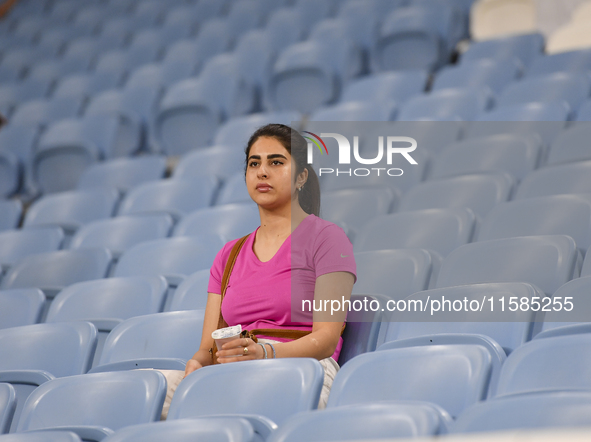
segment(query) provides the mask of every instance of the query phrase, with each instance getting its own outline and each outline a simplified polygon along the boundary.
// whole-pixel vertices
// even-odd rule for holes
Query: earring
[[[300,187],[299,186],[298,191],[302,191],[303,187],[304,186]]]

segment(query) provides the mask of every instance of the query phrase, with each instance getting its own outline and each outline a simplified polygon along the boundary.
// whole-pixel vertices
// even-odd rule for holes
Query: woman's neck
[[[286,239],[295,229],[308,215],[300,206],[297,201],[280,210],[267,210],[259,207],[261,222],[259,230],[259,234],[266,239],[272,240],[275,239]]]

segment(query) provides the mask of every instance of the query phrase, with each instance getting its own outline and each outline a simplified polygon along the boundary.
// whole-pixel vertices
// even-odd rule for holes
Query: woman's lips
[[[267,192],[271,190],[272,188],[273,187],[266,183],[259,183],[258,185],[257,183],[256,189],[260,192]]]

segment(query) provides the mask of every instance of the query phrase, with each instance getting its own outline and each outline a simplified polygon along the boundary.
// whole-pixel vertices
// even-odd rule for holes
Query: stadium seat
[[[8,433],[16,407],[16,393],[13,386],[3,382],[0,386],[0,435],[3,434]]]
[[[345,22],[349,37],[362,51],[362,72],[368,72],[371,51],[377,38],[377,34],[379,19],[378,5],[377,2],[367,2],[354,0],[344,2],[339,9],[337,15],[338,19]]]
[[[311,442],[325,441],[334,438],[344,441],[364,438],[368,440],[374,439],[427,437],[447,433],[447,428],[452,421],[448,414],[436,406],[426,403],[395,403],[381,402],[373,404],[363,404],[332,408],[321,413],[313,412],[307,412],[301,413],[289,419],[269,437],[268,442],[293,442],[305,440]]]
[[[572,51],[559,53],[537,57],[527,71],[528,76],[546,75],[558,72],[585,73],[591,66],[591,50],[585,48],[584,50]]]
[[[33,100],[19,105],[11,116],[11,124],[36,125],[46,125],[52,122],[67,118],[73,118],[78,115],[82,106],[82,98],[68,97],[63,97],[48,99]]]
[[[579,250],[584,254],[591,245],[591,195],[586,194],[572,195],[564,194],[533,198],[528,198],[510,202],[500,203],[493,208],[483,221],[479,229],[478,240],[482,241],[520,236],[543,235],[567,235],[573,238]]]
[[[453,65],[442,68],[436,75],[431,90],[437,90],[451,88],[464,88],[477,89],[485,87],[489,87],[495,94],[499,94],[506,86],[517,79],[521,74],[519,65],[515,60],[509,59],[502,59],[498,60],[484,58],[465,61],[458,65]]]
[[[67,287],[56,296],[49,309],[45,322],[87,321],[94,324],[98,332],[97,348],[94,354],[93,366],[97,364],[103,349],[105,340],[108,334],[115,326],[132,317],[160,312],[163,306],[168,285],[164,277],[126,277],[124,278],[111,278],[77,283]]]
[[[143,242],[126,251],[121,257],[116,267],[114,276],[148,276],[161,275],[167,278],[169,285],[176,287],[186,277],[199,270],[210,268],[216,254],[223,246],[225,242],[220,236],[210,234],[198,236],[169,238]]]
[[[280,53],[290,45],[300,42],[303,38],[305,25],[299,11],[295,8],[281,8],[273,11],[269,17],[264,29],[269,38],[274,54]]]
[[[214,145],[222,145],[231,146],[243,149],[245,148],[251,135],[260,127],[273,123],[278,123],[290,126],[296,128],[302,117],[298,112],[293,111],[279,112],[257,113],[230,119],[220,126],[215,135],[214,140]]]
[[[147,89],[151,89],[156,93],[160,94],[163,88],[167,88],[182,80],[186,79],[194,75],[196,65],[195,61],[189,58],[178,58],[166,62],[152,63],[144,64],[130,71],[125,84],[125,88],[136,88],[141,87]]]
[[[201,310],[205,310],[208,294],[208,285],[210,274],[210,269],[204,269],[196,272],[187,277],[177,288],[172,296],[172,299],[168,307],[167,311]]]
[[[17,192],[20,187],[20,178],[21,172],[19,160],[16,155],[6,150],[0,150],[0,197],[5,198],[11,196]]]
[[[408,248],[422,248],[434,251],[445,257],[456,248],[471,241],[476,217],[471,210],[464,208],[447,208],[445,209],[436,209],[416,210],[380,216],[367,223],[357,236],[354,243],[355,251],[363,251]]]
[[[255,1],[248,2],[234,2],[230,3],[226,19],[234,39],[238,41],[246,34],[250,31],[262,26],[266,15],[269,11],[265,8],[264,1]]]
[[[135,216],[121,216],[90,222],[79,229],[73,237],[69,245],[69,249],[76,249],[98,247],[108,248],[114,259],[118,259],[120,255],[130,248],[142,242],[168,237],[173,225],[173,219],[168,214],[144,214]]]
[[[541,138],[544,144],[551,144],[554,139],[564,128],[571,113],[570,108],[563,102],[552,102],[548,103],[538,102],[498,106],[491,111],[482,113],[476,117],[474,121],[469,124],[464,133],[464,138],[479,137],[504,133],[511,133],[526,134],[537,133]]]
[[[8,230],[17,228],[21,218],[22,210],[22,204],[20,200],[16,199],[9,200],[0,200],[0,231]]]
[[[85,110],[85,115],[115,115],[119,121],[118,131],[111,150],[111,157],[122,157],[135,154],[147,147],[148,126],[151,121],[153,112],[160,95],[159,87],[149,87],[141,86],[127,86],[120,90],[109,90],[93,97]]]
[[[35,79],[45,82],[55,83],[60,79],[75,74],[81,74],[87,71],[88,67],[84,59],[76,57],[69,57],[71,58],[57,59],[52,59],[48,61],[36,63],[30,70],[28,74],[28,78]]]
[[[540,33],[532,33],[530,34],[520,34],[474,42],[471,44],[466,52],[462,54],[461,59],[462,63],[469,61],[484,59],[509,60],[516,58],[526,67],[530,65],[535,58],[542,55],[544,44],[544,36]]]
[[[558,311],[551,309],[544,314],[544,321],[541,326],[541,331],[535,335],[535,339],[583,333],[589,333],[589,310],[591,306],[589,303],[588,291],[591,286],[591,275],[583,275],[580,277],[568,282],[559,288],[555,293],[554,298],[557,303],[569,299],[577,307],[572,309],[562,309]]]
[[[538,392],[547,392],[561,390],[570,390],[589,391],[589,379],[587,375],[588,365],[588,349],[591,342],[591,334],[575,334],[577,335],[560,336],[542,339],[536,339],[519,347],[508,357],[502,369],[497,390],[495,396],[499,397],[518,394]]]
[[[14,190],[19,190],[23,193],[27,193],[33,187],[32,183],[31,162],[34,152],[34,148],[38,135],[38,129],[27,125],[10,124],[2,128],[0,132],[0,155],[4,152],[8,152],[14,154],[17,158],[20,168],[15,176],[16,181],[12,181]],[[9,164],[15,161],[9,160]]]
[[[591,153],[585,143],[591,133],[591,127],[584,123],[576,123],[566,129],[558,135],[550,147],[547,164],[552,165],[582,161],[591,160]]]
[[[427,71],[423,70],[412,70],[410,71],[399,71],[378,73],[351,81],[345,88],[341,97],[341,102],[358,101],[377,101],[390,100],[399,105],[405,102],[414,95],[421,94],[424,90],[426,86],[428,75]]]
[[[522,34],[536,31],[537,27],[536,17],[537,19],[536,5],[533,0],[520,0],[516,1],[500,0],[481,0],[474,3],[470,12],[470,34],[474,40],[485,40],[493,38],[515,34]]]
[[[67,234],[72,234],[81,226],[92,221],[112,217],[118,198],[118,193],[113,189],[94,189],[90,190],[83,190],[63,192],[43,197],[32,204],[26,214],[23,227],[54,226],[62,227]]]
[[[373,352],[360,355],[344,365],[335,377],[327,405],[327,409],[349,405],[371,403],[377,401],[425,401],[436,404],[455,417],[468,406],[485,399],[491,370],[491,356],[484,347],[476,345],[442,345],[428,348],[422,347],[413,347]]]
[[[333,15],[335,7],[335,2],[332,0],[322,0],[318,1],[312,0],[296,0],[294,5],[296,10],[298,11],[301,18],[305,34],[309,33],[314,26],[319,22]]]
[[[176,220],[195,210],[207,207],[212,204],[218,185],[217,179],[210,175],[202,175],[189,179],[171,179],[146,182],[135,187],[128,192],[121,204],[118,211],[118,215],[128,215],[144,213],[168,213]]]
[[[436,154],[446,146],[455,142],[461,137],[464,131],[464,122],[458,121],[454,122],[450,121],[428,121],[413,121],[411,122],[397,121],[391,125],[391,130],[398,135],[409,136],[413,138],[417,141],[417,145],[421,146],[420,151],[424,151],[430,154]],[[414,155],[418,152],[415,149]]]
[[[402,8],[396,8],[385,17],[378,32],[378,37],[372,55],[372,68],[373,72],[407,69],[424,69],[432,71],[447,63],[457,40],[454,35],[462,27],[461,18],[454,9],[443,3],[429,4],[419,3]]]
[[[100,93],[110,89],[116,88],[120,85],[122,78],[122,73],[109,72],[103,71],[95,71],[91,73],[73,74],[59,80],[52,94],[52,98],[66,97],[70,97],[86,99]]]
[[[0,103],[5,106],[13,107],[21,103],[26,101],[46,98],[52,84],[52,81],[47,79],[33,78],[28,78],[19,82],[0,85]]]
[[[346,121],[350,122],[357,121],[391,121],[395,119],[398,109],[393,101],[385,100],[376,102],[368,101],[351,101],[340,103],[334,105],[321,107],[315,110],[310,117],[310,121]]]
[[[87,374],[52,380],[38,387],[31,395],[23,410],[18,423],[17,432],[34,430],[56,428],[74,431],[85,440],[98,442],[119,429],[130,425],[158,421],[166,393],[166,381],[163,375],[156,371],[132,371],[128,372]]]
[[[39,386],[53,379],[86,373],[89,368],[96,345],[97,335],[96,329],[92,324],[85,322],[71,322],[58,324],[37,324],[0,330],[0,360],[0,383],[8,383],[14,386],[17,396],[17,406],[11,427],[11,432],[15,431],[21,411],[29,394]]]
[[[81,119],[65,119],[51,124],[40,138],[33,160],[32,168],[35,180],[41,191],[45,193],[61,192],[75,189],[84,170],[94,163],[111,156],[117,135],[118,123],[117,116],[96,115],[94,116],[87,116]]]
[[[123,158],[115,159],[93,165],[83,171],[78,184],[78,189],[109,188],[117,188],[123,195],[131,189],[146,182],[157,180],[163,178],[166,170],[166,157],[159,155],[152,155],[133,158]]]
[[[16,433],[3,436],[2,442],[82,442],[82,439],[75,433],[67,431],[58,431],[48,430],[46,431],[38,431],[27,433]]]
[[[251,423],[246,419],[238,417],[225,417],[221,416],[214,418],[190,419],[135,425],[123,428],[103,440],[103,442],[157,442],[164,439],[177,442],[197,440],[204,442],[255,442],[255,434]]]
[[[195,418],[214,414],[245,413],[261,415],[280,425],[297,412],[313,410],[317,407],[323,381],[323,368],[317,360],[309,358],[281,359],[248,361],[241,364],[222,364],[215,367],[204,367],[189,375],[178,387],[171,403],[168,419]],[[265,370],[265,377],[254,376],[249,374],[259,372]],[[243,377],[246,373],[251,382],[243,383]],[[218,394],[222,385],[224,395]]]
[[[464,245],[451,252],[443,261],[437,281],[437,288],[448,287],[459,285],[492,282],[527,282],[535,285],[548,295],[552,295],[560,286],[572,279],[578,277],[578,271],[576,267],[578,254],[573,238],[563,235],[543,235],[539,236],[520,237],[485,241]]]
[[[0,329],[34,324],[39,322],[45,302],[45,296],[41,290],[37,289],[17,289],[13,290],[8,290],[0,291]]]
[[[229,241],[230,240],[236,239],[255,231],[260,226],[260,217],[258,207],[253,204],[233,204],[213,207],[197,210],[185,216],[174,228],[173,236],[190,236],[208,234],[216,234]]]
[[[530,172],[538,167],[541,163],[543,148],[541,140],[535,136],[528,136],[516,134],[500,134],[491,136],[478,138],[472,138],[449,145],[434,159],[429,175],[429,179],[439,179],[462,175],[481,173],[507,173],[518,181],[522,179]]]
[[[321,217],[336,224],[343,223],[349,228],[347,233],[350,238],[354,238],[356,234],[361,231],[366,224],[376,217],[390,213],[397,204],[398,200],[398,196],[390,188],[368,188],[348,189],[322,193]]]
[[[190,311],[168,312],[139,316],[128,319],[115,327],[108,336],[98,363],[92,368],[91,372],[99,372],[129,370],[140,368],[184,370],[186,363],[198,349],[203,325],[204,310],[192,310]],[[137,344],[142,341],[142,345]]]
[[[582,267],[581,272],[581,276],[591,276],[591,255],[587,255]]]
[[[497,398],[473,405],[464,411],[451,426],[450,433],[458,434],[487,433],[514,430],[520,430],[520,433],[528,429],[534,429],[547,432],[558,427],[571,431],[578,427],[586,427],[591,424],[588,418],[591,405],[591,396],[588,392],[566,391],[556,391]]]
[[[216,205],[221,205],[239,203],[248,203],[252,201],[245,184],[245,176],[243,172],[240,172],[227,179],[222,187],[216,200]]]
[[[521,81],[515,82],[506,87],[498,98],[497,103],[500,106],[524,103],[539,102],[558,102],[565,101],[573,112],[577,110],[584,101],[589,98],[591,87],[589,77],[585,74],[561,72],[542,76],[527,77]]]
[[[577,113],[577,117],[576,121],[591,121],[591,100],[587,100],[580,108]]]
[[[193,149],[181,157],[172,174],[173,179],[197,179],[201,176],[205,175],[216,176],[220,181],[224,181],[236,174],[243,173],[245,168],[245,155],[244,150],[246,146],[246,142],[243,144],[236,144],[216,145],[200,149]]]
[[[522,182],[516,192],[514,199],[519,199],[562,194],[573,193],[591,193],[591,183],[589,180],[589,173],[591,173],[591,161],[582,161],[576,163],[552,166],[537,170],[529,174]]]
[[[60,247],[64,238],[64,234],[61,228],[57,227],[45,227],[47,228],[12,230],[0,232],[0,274],[5,273],[10,267],[29,255],[46,252],[57,251]]]

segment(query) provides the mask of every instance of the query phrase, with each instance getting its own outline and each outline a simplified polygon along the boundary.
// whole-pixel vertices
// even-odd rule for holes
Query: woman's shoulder
[[[220,264],[224,265],[228,258],[234,246],[241,238],[236,238],[226,243],[222,248],[217,254],[214,263],[216,264]],[[251,237],[255,232],[249,234],[249,238],[247,238],[247,242]]]
[[[305,229],[308,233],[313,232],[317,235],[326,234],[341,234],[346,236],[344,231],[341,227],[336,224],[329,221],[321,218],[313,214],[312,214],[305,218],[307,224]]]

